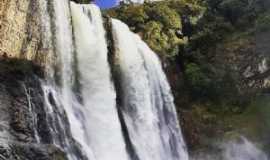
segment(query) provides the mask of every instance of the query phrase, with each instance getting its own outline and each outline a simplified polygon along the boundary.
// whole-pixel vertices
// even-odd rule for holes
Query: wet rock
[[[23,160],[27,159],[28,160],[66,160],[67,158],[63,151],[55,146],[51,145],[37,145],[33,144],[19,143],[15,142],[13,143],[12,143],[7,146],[0,146],[0,159],[3,160],[19,160],[23,159]]]
[[[53,145],[52,133],[50,132],[49,125],[46,120],[46,116],[43,91],[41,87],[42,74],[41,68],[37,67],[31,62],[23,60],[13,59],[7,59],[5,60],[0,60],[0,160],[63,160],[67,159],[65,153],[59,148]]]

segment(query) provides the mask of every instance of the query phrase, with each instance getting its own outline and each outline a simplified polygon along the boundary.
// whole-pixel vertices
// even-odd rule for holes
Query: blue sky
[[[119,2],[119,0],[95,0],[95,3],[99,6],[104,9],[109,8],[110,8],[117,5]]]

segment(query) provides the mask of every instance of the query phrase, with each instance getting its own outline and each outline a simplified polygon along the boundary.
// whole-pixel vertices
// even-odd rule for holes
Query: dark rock
[[[63,160],[67,159],[64,151],[54,145],[53,144],[53,136],[50,131],[50,127],[46,120],[47,116],[45,109],[44,98],[43,91],[41,87],[42,74],[42,70],[31,62],[23,60],[11,59],[0,60],[0,160]]]

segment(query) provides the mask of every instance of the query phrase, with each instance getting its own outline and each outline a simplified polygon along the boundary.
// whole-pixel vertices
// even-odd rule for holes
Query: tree
[[[149,3],[146,2],[142,5],[135,4],[125,5],[120,5],[120,7],[107,11],[110,16],[115,17],[123,21],[130,26],[131,30],[137,33],[140,33],[141,37],[147,42],[149,46],[163,58],[173,58],[178,54],[178,50],[179,46],[185,45],[187,41],[187,37],[185,37],[182,31],[183,27],[182,23],[183,21],[182,17],[191,17],[190,19],[194,20],[194,17],[199,16],[203,10],[203,7],[199,7],[197,0],[170,0],[168,1],[161,1]],[[184,25],[187,25],[186,21]]]

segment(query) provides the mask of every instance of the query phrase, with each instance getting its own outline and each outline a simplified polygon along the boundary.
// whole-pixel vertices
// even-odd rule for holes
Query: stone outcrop
[[[41,86],[40,78],[42,78],[40,67],[35,66],[33,63],[25,60],[11,59],[0,59],[0,160],[15,160],[19,159],[30,160],[65,160],[66,158],[64,151],[53,144],[53,140],[48,121],[47,122],[48,116],[45,111],[44,96]]]
[[[32,60],[38,64],[45,66],[47,60],[52,50],[51,45],[45,44],[48,42],[44,42],[44,37],[48,33],[44,33],[49,26],[44,26],[42,19],[47,17],[42,17],[46,11],[43,11],[41,5],[46,5],[46,1],[40,0],[0,0],[0,56],[5,57],[20,58],[30,60]]]
[[[0,160],[67,160],[67,151],[71,154],[75,154],[82,159],[84,159],[76,143],[71,136],[69,124],[61,125],[60,122],[66,122],[67,118],[64,112],[60,111],[54,104],[54,99],[50,97],[47,98],[53,110],[51,114],[48,111],[48,107],[45,101],[45,97],[51,94],[45,95],[42,86],[42,81],[45,81],[44,76],[47,70],[55,66],[50,62],[54,62],[55,53],[53,44],[54,40],[53,34],[55,26],[51,25],[54,17],[53,12],[52,0],[0,0]]]
[[[239,38],[233,39],[231,41],[223,43],[214,50],[217,54],[215,58],[217,64],[224,64],[229,65],[232,69],[232,71],[239,75],[240,78],[239,83],[240,87],[244,87],[248,91],[260,89],[267,91],[270,87],[270,62],[269,45],[270,41],[269,34],[270,36],[270,31],[263,32],[256,32],[251,35],[247,36],[239,36]]]

